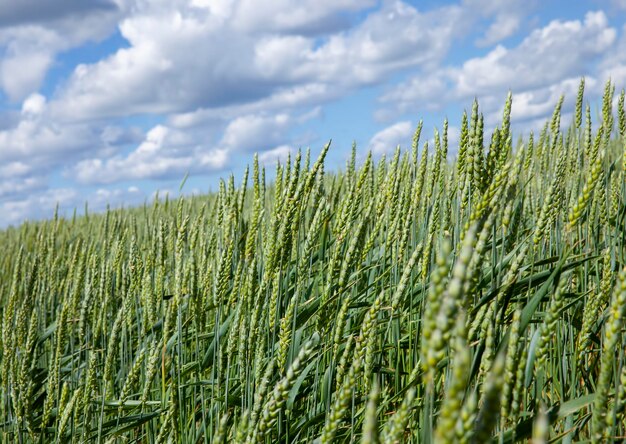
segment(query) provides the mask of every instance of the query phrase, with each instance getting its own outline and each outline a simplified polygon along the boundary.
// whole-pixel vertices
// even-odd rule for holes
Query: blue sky
[[[0,2],[0,227],[50,216],[57,203],[67,215],[87,201],[93,211],[107,206],[135,205],[151,199],[156,191],[178,193],[179,182],[189,172],[185,193],[200,193],[216,188],[220,177],[239,176],[256,151],[272,173],[275,160],[310,146],[315,155],[328,139],[334,140],[326,168],[335,171],[344,165],[354,140],[361,155],[372,149],[377,156],[392,152],[398,144],[407,148],[418,120],[423,119],[427,138],[449,117],[451,142],[456,143],[461,114],[478,96],[488,129],[496,126],[508,90],[513,91],[512,125],[519,135],[539,127],[563,92],[565,121],[569,118],[580,76],[587,78],[587,101],[596,108],[604,83],[610,76],[620,91],[626,84],[626,0],[545,1],[533,0],[386,1],[366,0],[121,0],[23,0],[19,2]]]

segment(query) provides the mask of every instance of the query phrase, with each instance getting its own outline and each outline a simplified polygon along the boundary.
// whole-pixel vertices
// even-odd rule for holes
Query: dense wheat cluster
[[[2,320],[0,367],[1,442],[239,443],[300,442],[424,443],[547,442],[551,440],[607,442],[625,435],[626,379],[624,328],[626,317],[626,177],[624,92],[616,94],[610,81],[606,86],[602,107],[592,124],[590,105],[585,104],[583,80],[569,128],[561,120],[562,98],[540,133],[517,139],[510,130],[511,95],[506,101],[501,124],[487,136],[477,102],[462,118],[459,146],[449,147],[447,120],[428,143],[420,142],[422,124],[416,129],[412,150],[374,161],[371,155],[352,155],[344,173],[324,173],[325,146],[316,162],[300,153],[278,167],[271,183],[256,160],[238,187],[233,179],[222,181],[218,192],[207,196],[156,201],[142,208],[30,223],[0,233],[0,305]]]

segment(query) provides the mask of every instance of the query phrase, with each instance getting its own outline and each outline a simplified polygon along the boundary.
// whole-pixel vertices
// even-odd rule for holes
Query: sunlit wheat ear
[[[260,442],[268,432],[268,430],[276,420],[279,413],[287,400],[289,390],[304,367],[306,362],[314,351],[319,342],[320,338],[318,334],[314,334],[310,340],[305,343],[287,371],[286,375],[277,383],[266,402],[262,410],[256,429],[251,438],[251,442]]]
[[[409,388],[400,405],[396,412],[388,419],[383,429],[382,438],[383,442],[395,443],[404,441],[405,436],[405,431],[410,420],[411,420],[412,410],[414,404],[415,394],[415,388]]]
[[[252,439],[252,435],[258,422],[260,413],[266,398],[269,388],[269,384],[275,370],[275,361],[271,360],[268,364],[261,379],[256,387],[254,395],[254,403],[251,410],[247,410],[245,415],[241,421],[240,426],[246,430],[246,439]]]
[[[520,328],[522,312],[521,308],[517,307],[514,312],[511,323],[509,341],[507,345],[505,365],[505,375],[501,398],[501,406],[500,415],[504,425],[511,416],[515,417],[511,411],[512,401],[512,395],[515,387],[516,377],[516,369],[520,361],[520,356],[517,354],[520,347]]]
[[[362,433],[361,444],[378,444],[379,442],[377,410],[378,402],[380,395],[380,389],[378,383],[375,381],[372,385],[368,398]]]
[[[497,423],[498,417],[500,410],[500,397],[503,381],[505,360],[503,355],[499,355],[495,362],[486,379],[482,400],[476,420],[472,440],[477,443],[487,442],[490,438]]]
[[[609,317],[605,325],[604,337],[601,361],[600,373],[594,402],[593,435],[594,439],[599,440],[608,438],[606,426],[608,409],[607,405],[613,371],[614,360],[611,356],[614,352],[620,340],[620,333],[623,327],[626,314],[626,269],[623,269],[618,276],[616,284],[614,288],[611,303],[609,309]]]
[[[222,415],[219,421],[214,435],[213,436],[213,441],[211,442],[218,444],[225,443],[227,439],[227,429],[229,417],[229,414],[226,413]]]
[[[549,420],[547,416],[546,409],[545,405],[542,404],[539,408],[539,414],[535,420],[533,425],[532,436],[532,444],[546,444],[550,435],[549,430]]]
[[[584,97],[585,83],[585,79],[583,76],[580,81],[579,86],[576,102],[574,117],[574,123],[576,129],[580,128],[582,121],[582,109]]]
[[[74,412],[74,409],[77,399],[79,399],[81,394],[81,388],[77,388],[67,403],[64,407],[62,411],[57,433],[58,437],[63,437],[66,432],[68,424]]]
[[[539,339],[536,345],[535,356],[537,368],[541,368],[546,362],[548,351],[553,334],[557,327],[557,323],[561,316],[561,311],[565,303],[564,293],[567,288],[569,276],[563,275],[560,279],[557,287],[550,301],[545,317],[544,321],[539,331]]]
[[[459,422],[459,413],[462,407],[468,381],[467,370],[471,363],[471,352],[466,341],[466,324],[465,315],[458,316],[451,355],[452,369],[450,372],[450,378],[446,384],[444,397],[437,422],[437,427],[435,433],[437,442],[446,443],[451,443],[456,442],[456,429]]]

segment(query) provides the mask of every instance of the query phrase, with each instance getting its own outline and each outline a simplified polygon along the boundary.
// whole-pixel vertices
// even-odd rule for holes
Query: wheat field
[[[427,140],[419,123],[410,148],[379,159],[355,149],[343,172],[325,173],[326,145],[315,160],[308,150],[267,171],[255,158],[239,183],[231,177],[221,181],[217,192],[203,196],[159,199],[142,207],[28,223],[0,232],[0,305],[2,328],[0,343],[0,434],[3,443],[86,442],[121,443],[349,443],[408,443],[619,442],[626,433],[626,366],[624,325],[626,316],[626,123],[623,95],[608,81],[595,119],[581,81],[571,122],[561,122],[562,97],[540,132],[519,136],[512,132],[510,118],[513,95],[506,99],[501,123],[488,135],[478,102],[462,115],[458,146],[449,146],[447,120]]]

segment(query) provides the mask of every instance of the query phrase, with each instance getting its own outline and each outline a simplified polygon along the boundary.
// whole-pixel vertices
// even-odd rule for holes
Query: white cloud
[[[561,95],[565,95],[566,99],[566,106],[565,110],[569,109],[574,103],[578,90],[580,79],[579,77],[572,77],[538,89],[520,92],[514,95],[514,104],[512,108],[511,118],[515,121],[520,122],[536,119],[543,120],[542,118],[551,114]],[[600,83],[594,78],[588,75],[585,86],[587,93],[596,92]]]
[[[46,188],[46,182],[40,177],[28,177],[20,178],[20,180],[16,180],[16,178],[7,178],[4,175],[0,181],[0,202],[9,196],[14,199],[25,195],[34,191],[40,190]]]
[[[59,122],[49,112],[46,97],[35,93],[28,96],[22,104],[21,110],[15,118],[11,118],[5,127],[0,129],[0,200],[14,199],[30,191],[46,189],[49,174],[57,169],[82,159],[97,156],[109,156],[115,154],[122,146],[139,142],[138,129],[131,127],[120,127],[112,124],[92,123],[77,123]]]
[[[36,189],[26,197],[0,202],[0,228],[20,223],[25,220],[35,220],[52,217],[57,206],[61,215],[69,216],[75,208],[82,211],[84,203],[88,202],[89,211],[102,211],[109,205],[114,208],[141,204],[146,199],[146,195],[136,187],[130,187],[126,189],[107,189],[101,188],[82,194],[78,189],[66,187],[67,188],[54,188],[42,190]]]
[[[253,152],[259,152],[260,158],[275,159],[286,153],[286,147],[308,142],[315,137],[308,133],[290,135],[292,128],[320,115],[320,110],[316,108],[308,112],[295,115],[285,113],[273,114],[264,113],[243,115],[218,126],[197,126],[180,128],[166,123],[157,125],[147,132],[143,141],[129,153],[88,158],[79,162],[65,173],[66,177],[75,179],[81,183],[94,184],[105,184],[134,179],[164,179],[181,178],[187,173],[194,175],[214,172],[222,170],[243,154],[249,155]]]
[[[131,186],[125,189],[120,189],[100,188],[91,193],[88,200],[89,208],[94,211],[100,211],[106,208],[107,205],[114,207],[135,205],[141,203],[146,197],[144,193],[136,186]]]
[[[42,114],[45,109],[46,103],[46,98],[40,94],[34,93],[29,96],[23,103],[22,108],[22,114],[28,116],[38,116]]]
[[[621,36],[613,51],[607,52],[605,56],[599,65],[599,78],[606,79],[610,78],[615,82],[625,87],[626,85],[626,24],[622,26],[621,32]]]
[[[485,112],[488,123],[496,120],[509,90],[514,91],[513,116],[522,119],[535,118],[549,114],[561,93],[575,93],[580,76],[586,75],[590,78],[589,87],[595,84],[595,80],[588,70],[594,63],[598,63],[607,52],[615,46],[617,31],[609,25],[606,15],[602,12],[591,12],[586,14],[584,20],[563,21],[555,20],[544,27],[534,30],[517,46],[508,48],[500,44],[483,56],[467,60],[460,66],[448,66],[413,76],[407,81],[393,88],[381,97],[381,102],[389,105],[378,112],[380,116],[387,117],[410,110],[440,109],[451,103],[461,101],[469,102],[473,96],[477,96]]]
[[[157,125],[147,132],[145,139],[141,144],[128,155],[117,155],[106,158],[93,158],[80,161],[77,165],[66,172],[66,176],[74,178],[80,183],[91,184],[108,184],[124,180],[137,179],[160,179],[182,177],[188,172],[194,174],[219,170],[225,166],[228,159],[227,150],[198,145],[192,135],[178,130],[161,125]]]
[[[236,118],[228,124],[224,132],[220,145],[232,151],[241,151],[264,150],[283,142],[288,138],[287,131],[292,124],[292,120],[289,115],[283,113],[274,116],[252,115],[247,115]]]
[[[304,115],[311,113],[321,115],[321,108],[318,104],[339,98],[342,94],[340,90],[330,89],[327,85],[319,83],[310,83],[279,91],[269,97],[248,103],[227,105],[219,108],[200,108],[193,111],[170,114],[168,121],[170,125],[180,129],[211,125],[222,125],[224,121],[232,120],[244,115],[258,114],[270,112],[283,112],[287,109],[308,109],[313,106],[312,111],[305,111]]]
[[[74,206],[78,205],[79,194],[76,189],[66,188],[48,190],[38,193],[34,193],[23,199],[7,201],[0,204],[2,217],[0,217],[0,226],[5,227],[12,224],[16,224],[25,220],[33,220],[41,218],[51,217],[57,204],[64,207],[73,205]]]
[[[414,129],[410,121],[402,121],[389,126],[378,132],[372,137],[369,143],[369,149],[375,154],[381,154],[393,152],[399,144],[406,149],[410,142]]]
[[[454,154],[456,153],[460,138],[460,128],[452,125],[448,127],[448,146],[449,154]]]
[[[14,53],[5,58],[0,64],[0,84],[11,100],[15,101],[38,89],[48,69],[52,63],[52,53],[44,51],[37,52],[32,51],[33,52]]]
[[[514,34],[519,30],[521,23],[521,17],[514,15],[502,15],[497,17],[495,21],[491,24],[485,33],[484,37],[478,40],[478,44],[482,46],[488,46],[505,39]]]
[[[411,66],[436,64],[445,54],[456,31],[455,25],[462,19],[461,8],[451,6],[423,13],[402,2],[387,2],[351,29],[319,39],[305,34],[279,34],[280,25],[271,25],[269,30],[246,24],[237,11],[226,11],[235,7],[222,4],[225,16],[211,14],[210,10],[176,2],[169,8],[163,4],[146,4],[120,22],[120,31],[131,47],[121,49],[111,56],[94,64],[78,66],[51,106],[68,119],[114,116],[141,113],[182,113],[192,120],[187,113],[213,109],[219,113],[230,107],[237,107],[238,114],[314,105],[348,93],[361,86],[381,82],[394,72]],[[339,3],[327,2],[326,11],[354,11],[358,2],[347,0]],[[315,20],[314,14],[302,15],[302,20]],[[299,15],[296,9],[286,11],[287,16]],[[245,10],[246,2],[236,7]]]
[[[272,149],[262,152],[259,156],[259,162],[262,164],[269,165],[277,162],[278,161],[283,161],[287,158],[289,154],[293,153],[293,149],[287,145],[281,145]]]
[[[80,124],[70,124],[60,125],[46,115],[46,103],[44,97],[36,94],[30,96],[24,101],[20,118],[15,126],[0,131],[0,161],[27,161],[32,165],[44,165],[53,166],[63,162],[87,148],[97,139],[97,135],[91,127]]]
[[[120,23],[120,31],[132,46],[119,50],[113,55],[94,64],[78,65],[56,104],[58,111],[69,119],[79,116],[95,117],[149,113],[157,114],[183,110],[201,103],[218,104],[232,100],[236,101],[247,93],[254,95],[258,86],[253,77],[246,74],[250,64],[245,61],[252,59],[252,46],[245,42],[246,38],[229,31],[207,13],[196,9],[179,11],[173,9],[165,11],[159,10],[127,18]]]
[[[471,21],[471,17],[478,17],[482,18],[493,19],[490,23],[487,23],[486,30],[475,42],[480,46],[489,46],[497,43],[513,35],[519,31],[523,22],[529,14],[533,12],[537,4],[537,0],[464,0],[463,5],[468,21]]]
[[[32,173],[32,167],[28,164],[21,161],[15,162],[9,162],[0,164],[0,177],[7,178],[11,178],[24,176]]]
[[[562,78],[580,74],[592,59],[601,56],[616,40],[616,30],[610,27],[606,15],[602,12],[586,13],[584,21],[553,21],[545,27],[534,31],[516,48],[509,50],[500,45],[483,58],[472,59],[465,62],[460,71],[455,72],[459,92],[466,97],[473,94],[481,94],[493,88],[503,88],[522,89],[545,86],[550,83],[559,82]],[[537,69],[542,66],[546,69]]]
[[[268,31],[292,33],[311,35],[334,32],[349,27],[350,23],[345,17],[345,13],[357,12],[375,5],[376,0],[275,0],[265,3],[260,9],[258,1],[253,0],[242,0],[233,8],[233,1],[220,3],[229,3],[234,14],[233,23],[237,28],[247,31]]]
[[[4,2],[0,4],[0,26],[13,26],[25,24],[40,23],[48,23],[56,21],[63,18],[71,17],[82,18],[93,13],[104,12],[111,12],[117,10],[119,6],[118,2],[111,0],[91,0],[87,2],[83,0],[47,0],[44,2],[37,0],[21,0],[14,2]]]
[[[75,0],[52,0],[44,2],[36,2],[31,0],[16,2],[3,2],[0,6],[0,78],[0,87],[13,102],[19,102],[28,95],[38,90],[47,72],[53,64],[55,56],[60,52],[80,45],[88,41],[100,40],[114,31],[116,22],[122,12],[115,3],[102,0],[86,2]]]
[[[49,113],[45,98],[38,94],[32,94],[24,101],[19,119],[14,124],[0,131],[0,162],[26,162],[32,167],[51,169],[59,165],[81,157],[89,152],[94,153],[111,148],[115,140],[107,140],[106,132],[112,130],[93,124],[57,122]],[[133,132],[131,128],[122,131],[126,134]]]

